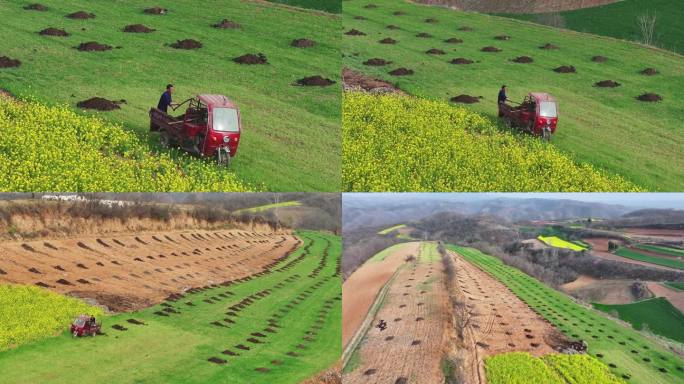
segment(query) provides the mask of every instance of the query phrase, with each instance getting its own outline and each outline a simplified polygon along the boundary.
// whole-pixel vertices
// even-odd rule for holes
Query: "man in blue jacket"
[[[174,88],[173,84],[168,84],[166,88],[166,91],[161,95],[157,108],[166,113],[168,113],[168,107],[171,106],[176,106],[177,104],[172,102],[172,94],[174,90]]]

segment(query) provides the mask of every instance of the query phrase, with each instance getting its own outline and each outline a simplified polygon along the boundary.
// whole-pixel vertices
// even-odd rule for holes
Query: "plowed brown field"
[[[179,293],[190,288],[222,283],[227,280],[246,278],[264,271],[266,267],[297,247],[301,241],[293,235],[268,232],[251,232],[240,230],[191,231],[176,231],[81,237],[0,243],[0,283],[35,284],[61,293],[89,299],[106,306],[112,311],[126,311],[138,309],[158,303],[170,295]]]
[[[422,263],[414,261],[402,268],[391,284],[381,308],[373,319],[373,327],[369,329],[359,347],[359,363],[354,370],[344,375],[343,382],[348,383],[381,384],[394,383],[431,384],[443,382],[444,376],[440,368],[441,358],[448,339],[446,326],[449,322],[448,296],[444,286],[444,275],[440,262]],[[383,331],[376,326],[381,319],[387,322],[387,328]]]

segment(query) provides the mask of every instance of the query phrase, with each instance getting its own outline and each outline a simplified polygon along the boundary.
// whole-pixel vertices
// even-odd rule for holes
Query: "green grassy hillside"
[[[659,297],[628,304],[619,305],[597,304],[593,304],[596,308],[608,313],[617,312],[619,318],[631,324],[637,329],[643,329],[646,325],[651,332],[680,342],[684,342],[684,315],[676,308],[664,297]]]
[[[300,232],[304,245],[272,268],[272,273],[224,286],[218,286],[186,294],[183,299],[163,303],[141,311],[120,314],[103,319],[103,336],[75,339],[66,332],[60,336],[38,341],[0,354],[0,369],[3,373],[1,382],[22,383],[91,383],[100,382],[123,383],[241,383],[296,384],[330,366],[338,359],[341,352],[341,282],[338,271],[341,252],[340,238],[319,232]],[[246,303],[234,316],[229,308],[242,302]],[[210,357],[224,360],[223,364],[209,362]],[[131,324],[128,319],[140,320],[144,325]],[[113,330],[112,325],[124,326],[125,331]],[[238,344],[246,346],[248,350],[237,348]]]
[[[642,41],[643,36],[637,24],[638,17],[646,13],[656,14],[655,45],[679,53],[684,53],[684,29],[680,26],[684,16],[684,9],[680,0],[623,0],[612,4],[602,6],[557,13],[555,17],[543,14],[506,14],[502,16],[546,24],[550,22],[558,23],[564,28],[622,39],[636,41]]]
[[[121,109],[100,114],[153,143],[151,149],[157,151],[157,136],[148,134],[148,109],[156,104],[167,83],[174,83],[176,87],[175,101],[181,101],[198,93],[221,93],[236,101],[242,111],[243,133],[239,150],[230,171],[218,170],[223,173],[235,173],[244,183],[280,191],[339,191],[340,117],[340,84],[327,87],[292,86],[296,80],[317,74],[339,82],[339,17],[320,12],[295,9],[258,1],[210,0],[198,7],[195,1],[160,0],[152,4],[170,10],[164,15],[148,15],[142,11],[152,5],[144,1],[88,2],[73,0],[45,0],[40,2],[49,8],[44,12],[24,10],[27,0],[0,1],[0,13],[5,16],[0,31],[4,37],[0,42],[0,55],[20,60],[22,64],[17,68],[0,68],[0,86],[17,95],[35,96],[41,102],[64,104],[75,107],[77,102],[97,96],[113,100],[126,100]],[[231,60],[247,53],[263,53],[268,59],[268,65],[240,65]],[[109,45],[115,48],[104,52],[81,52],[73,48],[89,40]],[[195,39],[204,46],[197,50],[177,50],[167,45],[182,39]],[[121,30],[127,25],[139,23],[157,30],[151,33],[125,33]],[[66,37],[40,36],[38,32],[49,27],[62,28],[72,35]],[[241,24],[241,29],[217,29],[210,26],[225,18]],[[73,20],[64,16],[80,10],[95,13],[95,19]],[[313,39],[317,44],[309,48],[290,47],[292,39]],[[52,142],[46,137],[44,145],[49,148]]]
[[[504,264],[498,259],[471,248],[450,245],[447,247],[457,252],[467,260],[490,274],[509,288],[538,314],[548,320],[567,336],[573,340],[585,340],[588,344],[588,353],[609,366],[612,373],[630,383],[647,384],[668,384],[684,382],[684,359],[636,331],[610,319],[598,311],[579,304],[570,297],[555,290],[517,269]]]
[[[680,130],[683,109],[680,97],[684,82],[684,62],[680,56],[667,52],[650,49],[631,43],[555,29],[510,19],[387,0],[374,1],[376,8],[364,8],[368,1],[350,0],[345,3],[344,30],[356,29],[366,34],[358,36],[345,35],[343,41],[344,65],[395,84],[412,95],[443,100],[462,94],[482,97],[478,103],[469,105],[472,110],[483,113],[495,121],[497,112],[496,95],[502,83],[509,86],[508,97],[519,102],[530,91],[546,91],[558,97],[560,120],[553,144],[577,161],[585,162],[625,177],[631,181],[652,190],[680,190],[684,184],[684,157],[681,150],[684,139],[684,131]],[[645,92],[655,92],[664,99],[657,103],[640,102],[634,99]],[[600,80],[615,80],[623,85],[616,88],[597,88],[592,85]],[[574,74],[557,74],[553,69],[564,65],[572,65],[578,71]],[[387,73],[400,67],[411,69],[416,73],[406,76],[392,76]],[[372,58],[379,58],[393,62],[386,66],[370,66],[362,64]],[[528,64],[513,63],[511,59],[524,55],[532,57],[535,62]],[[645,76],[638,73],[647,67],[655,67],[661,74],[654,76]],[[469,65],[455,65],[448,62],[459,57],[475,61]],[[495,46],[503,51],[497,53],[481,52],[485,46]],[[554,50],[543,50],[538,48],[548,42],[560,47]],[[607,61],[602,63],[592,62],[592,56],[607,56]],[[463,39],[462,44],[451,44],[444,41],[451,38]],[[426,54],[432,48],[443,50],[444,55]],[[385,38],[395,39],[397,44],[379,44]],[[511,36],[507,41],[496,40],[495,36],[504,34]],[[416,37],[421,32],[433,37]],[[461,31],[461,27],[471,27],[471,31]],[[401,29],[387,29],[390,24]],[[400,10],[404,15],[393,15]],[[429,152],[429,145],[422,149]]]

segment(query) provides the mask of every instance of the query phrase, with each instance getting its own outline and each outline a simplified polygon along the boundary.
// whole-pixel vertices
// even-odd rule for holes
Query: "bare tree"
[[[654,41],[656,24],[657,20],[657,15],[655,11],[652,15],[648,10],[647,12],[637,17],[637,23],[639,27],[642,37],[642,42],[647,45],[653,45]]]

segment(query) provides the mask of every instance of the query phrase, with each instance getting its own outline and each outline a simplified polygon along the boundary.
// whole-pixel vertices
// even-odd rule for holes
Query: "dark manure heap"
[[[513,62],[518,63],[532,63],[533,61],[533,59],[531,57],[527,56],[519,56],[512,60]]]
[[[472,62],[474,61],[464,58],[455,58],[450,61],[451,64],[462,65],[466,65],[474,63]]]
[[[599,56],[594,56],[592,57],[592,61],[598,63],[603,63],[607,61],[608,59],[607,57],[598,55]]]
[[[662,100],[662,98],[660,95],[653,93],[644,93],[644,94],[637,96],[636,99],[640,101],[647,102],[657,102]]]
[[[370,3],[372,4],[368,4],[363,7],[366,9],[373,9],[377,8],[377,5]]]
[[[424,20],[427,23],[437,23],[438,21],[437,19],[433,18],[428,18]]]
[[[296,81],[296,85],[307,86],[329,86],[336,83],[336,82],[330,79],[324,78],[319,75],[314,75],[316,76],[311,76],[300,79]]]
[[[402,68],[398,68],[389,72],[390,75],[394,76],[398,76],[413,75],[414,73],[414,71],[413,70],[401,67]]]
[[[0,56],[0,68],[7,68],[18,67],[21,65],[21,61],[16,59],[12,59],[6,56]]]
[[[593,85],[597,87],[608,88],[614,88],[620,86],[621,84],[612,80],[604,80],[597,82]]]
[[[471,27],[467,26],[464,26],[457,29],[460,31],[472,31],[473,29]]]
[[[547,50],[551,50],[558,49],[559,47],[555,45],[550,43],[546,43],[545,45],[538,47],[541,49]]]
[[[445,40],[446,43],[454,44],[458,44],[463,43],[463,40],[458,38],[450,38]]]
[[[74,13],[69,14],[65,17],[75,19],[91,19],[96,17],[96,15],[92,13],[90,13],[83,11],[79,11]]]
[[[79,108],[88,109],[92,109],[102,111],[109,111],[113,110],[120,109],[119,102],[109,100],[99,97],[94,97],[92,98],[78,102],[77,105]]]
[[[169,46],[173,47],[171,48],[189,50],[202,48],[202,43],[198,41],[191,39],[185,39],[183,40],[179,40]]]
[[[133,24],[131,25],[127,25],[123,30],[124,32],[133,33],[150,33],[155,31],[155,29],[148,28],[148,27],[142,24]]]
[[[502,50],[496,47],[492,46],[486,46],[481,49],[482,52],[501,52]]]
[[[168,13],[168,9],[163,8],[159,7],[151,7],[153,8],[148,8],[144,10],[145,15],[146,14],[155,15],[164,15]]]
[[[558,73],[576,73],[576,70],[574,66],[561,66],[554,69],[552,70]]]
[[[406,13],[402,11],[396,11],[392,13],[394,14],[392,15],[399,16],[406,15]]]
[[[227,19],[223,19],[218,23],[212,25],[212,27],[219,29],[240,29],[241,25],[238,23],[231,21]]]
[[[291,44],[292,47],[303,48],[312,47],[315,45],[315,41],[309,39],[303,38],[299,38],[301,39],[294,39]]]
[[[359,16],[361,15],[357,16],[354,16],[354,19],[357,20],[366,20],[368,19],[363,16]]]
[[[48,36],[52,36],[65,37],[69,36],[70,34],[65,31],[66,30],[50,27],[45,29],[44,29],[39,32],[40,35]]]
[[[348,30],[350,31],[345,32],[345,35],[354,36],[360,36],[367,35],[363,32],[355,29]]]
[[[468,104],[479,103],[479,97],[477,97],[463,94],[451,98],[450,101],[456,103]],[[418,319],[415,320],[419,321]]]
[[[433,48],[431,48],[425,52],[426,54],[437,55],[444,55],[445,53],[444,51],[439,49]]]
[[[431,38],[432,36],[431,34],[423,32],[416,34],[416,37],[423,38]]]
[[[389,25],[385,27],[388,29],[393,30],[395,30],[399,29],[401,28],[395,25]]]
[[[511,38],[510,36],[506,35],[498,35],[494,37],[494,39],[504,41],[510,40]]]
[[[260,64],[268,64],[267,59],[265,55],[261,53],[256,54],[247,54],[234,58],[233,61],[239,64],[257,65]]]
[[[87,43],[82,43],[77,47],[76,48],[80,51],[90,52],[97,51],[107,51],[112,49],[112,47],[108,45],[104,44],[101,44],[97,42],[85,42]]]
[[[647,68],[643,70],[639,72],[639,73],[643,75],[650,76],[657,75],[659,72],[654,68]]]
[[[41,4],[37,3],[32,3],[34,4],[30,4],[23,7],[23,9],[28,10],[43,11],[47,11],[48,9],[47,7]]]
[[[381,66],[388,65],[392,63],[391,61],[387,61],[383,59],[379,58],[373,58],[363,62],[364,65],[371,66]]]
[[[385,38],[379,41],[379,43],[384,44],[396,44],[397,42],[397,41],[393,39],[388,37],[389,38]]]

